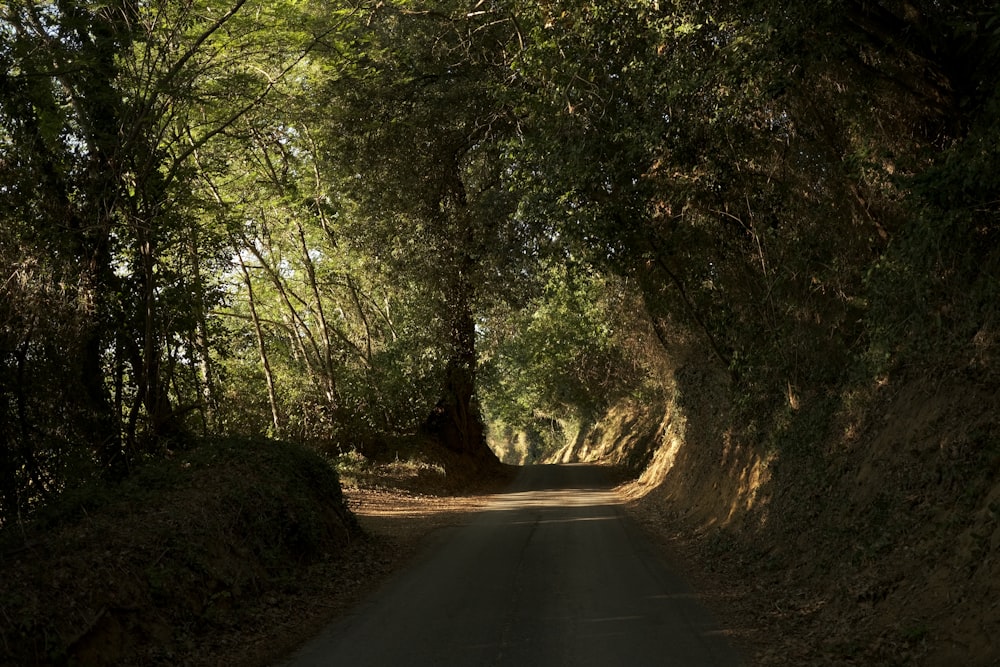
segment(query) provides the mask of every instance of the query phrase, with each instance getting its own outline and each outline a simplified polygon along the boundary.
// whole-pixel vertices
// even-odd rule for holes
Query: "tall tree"
[[[330,86],[333,109],[331,132],[336,139],[341,187],[356,204],[358,224],[346,231],[354,240],[401,277],[428,285],[434,294],[446,351],[444,382],[438,402],[423,427],[453,449],[473,459],[490,460],[494,458],[486,445],[476,395],[476,306],[508,274],[496,275],[503,266],[496,253],[513,214],[514,202],[503,189],[501,142],[513,133],[516,122],[504,92],[509,50],[516,42],[515,22],[493,3],[470,12],[465,4],[380,3],[357,38],[367,53],[363,70]]]
[[[960,8],[930,2],[820,3],[720,3],[548,3],[524,10],[518,20],[527,46],[514,64],[528,91],[525,141],[517,146],[517,166],[528,194],[524,211],[538,228],[554,224],[562,233],[589,242],[595,253],[642,283],[655,321],[686,321],[738,381],[765,386],[835,381],[869,345],[869,334],[885,327],[866,317],[871,279],[891,267],[890,274],[918,286],[915,275],[957,275],[947,262],[930,271],[904,269],[922,264],[914,258],[879,263],[880,255],[897,256],[904,228],[923,241],[916,254],[926,256],[930,237],[953,247],[926,224],[914,229],[910,179],[926,170],[985,108],[995,82],[988,65],[995,62],[995,12],[979,2]],[[894,336],[907,327],[904,319],[891,326]],[[905,291],[898,282],[891,303]],[[979,201],[989,201],[985,182]]]
[[[70,458],[85,460],[92,454],[99,468],[112,475],[123,474],[131,461],[156,452],[185,429],[187,415],[200,408],[213,383],[209,360],[208,310],[222,296],[209,277],[228,261],[226,230],[204,225],[203,204],[192,197],[193,155],[221,137],[271,93],[275,85],[307,51],[312,34],[292,40],[298,47],[282,58],[252,60],[246,56],[282,52],[281,36],[290,34],[268,16],[276,7],[242,0],[214,8],[197,1],[136,3],[64,0],[48,3],[13,2],[0,5],[0,141],[5,149],[1,163],[4,276],[32,275],[46,284],[30,291],[64,307],[20,313],[6,322],[10,343],[3,346],[5,372],[35,379],[30,394],[19,393],[17,382],[0,381],[1,404],[22,406],[18,439],[32,439],[39,430],[52,435],[44,450],[59,452],[48,465],[53,476],[61,479]],[[39,335],[64,330],[59,347]],[[66,401],[60,406],[44,396],[66,390]],[[10,451],[23,452],[31,446],[7,444]],[[242,18],[251,6],[259,11],[255,18]],[[267,16],[270,32],[256,20]]]

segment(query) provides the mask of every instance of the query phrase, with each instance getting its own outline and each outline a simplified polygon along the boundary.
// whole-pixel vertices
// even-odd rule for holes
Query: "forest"
[[[145,467],[211,442],[240,437],[303,445],[325,456],[411,457],[425,438],[443,446],[449,466],[488,474],[500,464],[551,459],[624,404],[719,412],[719,430],[745,457],[789,472],[793,497],[807,477],[827,491],[842,460],[821,442],[868,443],[888,396],[918,385],[994,398],[1000,382],[1000,10],[993,0],[788,0],[610,0],[522,2],[518,0],[7,0],[0,3],[0,531],[14,537],[79,488],[136,483]],[[1000,428],[990,398],[962,403],[976,429],[898,470],[922,470],[899,482],[900,497],[964,498],[968,516],[989,511],[986,554],[997,518]],[[626,457],[637,475],[658,459],[653,446]]]

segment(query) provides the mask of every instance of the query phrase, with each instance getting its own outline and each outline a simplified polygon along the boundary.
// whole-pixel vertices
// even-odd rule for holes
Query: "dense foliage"
[[[117,477],[200,434],[263,433],[348,449],[388,433],[430,431],[470,455],[484,448],[479,402],[506,427],[595,415],[606,400],[644,385],[652,345],[695,344],[727,368],[739,393],[765,399],[799,388],[819,389],[852,373],[873,374],[920,366],[996,383],[1000,104],[1000,14],[991,0],[957,3],[905,0],[767,3],[750,0],[520,3],[516,0],[353,2],[60,2],[5,2],[0,12],[0,522],[10,522],[79,480],[97,475]],[[656,334],[636,345],[636,329]]]

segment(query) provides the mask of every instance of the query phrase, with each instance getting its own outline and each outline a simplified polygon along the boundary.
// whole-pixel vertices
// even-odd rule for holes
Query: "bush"
[[[288,582],[303,565],[340,551],[359,529],[345,504],[336,473],[319,455],[294,444],[264,440],[231,439],[206,442],[172,459],[148,464],[118,486],[89,486],[64,495],[20,536],[8,530],[0,543],[2,578],[8,583],[0,597],[0,609],[20,623],[0,629],[0,663],[34,664],[66,661],[93,664],[147,662],[182,645],[193,632],[206,632],[232,621],[239,608]]]

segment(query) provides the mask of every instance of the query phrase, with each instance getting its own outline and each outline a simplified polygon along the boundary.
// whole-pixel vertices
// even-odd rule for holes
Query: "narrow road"
[[[470,523],[442,536],[417,562],[353,612],[306,645],[285,664],[291,667],[332,666],[405,666],[409,667],[474,666],[630,666],[652,665],[698,667],[739,665],[741,660],[687,586],[664,567],[651,548],[623,516],[608,482],[607,471],[597,466],[527,466],[512,485]]]

